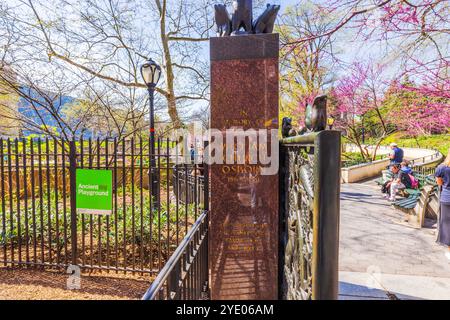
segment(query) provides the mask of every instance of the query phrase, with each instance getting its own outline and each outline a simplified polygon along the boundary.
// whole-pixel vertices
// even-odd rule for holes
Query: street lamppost
[[[159,204],[158,173],[156,169],[155,150],[155,132],[154,109],[154,95],[157,84],[159,82],[161,75],[161,67],[155,62],[151,58],[141,66],[141,74],[144,81],[147,86],[149,94],[150,108],[150,160],[151,180],[150,182],[152,198],[154,199],[156,208]]]

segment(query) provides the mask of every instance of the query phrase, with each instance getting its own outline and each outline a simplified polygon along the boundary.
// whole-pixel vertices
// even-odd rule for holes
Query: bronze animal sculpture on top
[[[225,5],[215,5],[215,19],[217,27],[217,37],[223,37],[233,35],[237,35],[271,33],[273,32],[275,21],[280,9],[280,5],[272,5],[268,4],[265,11],[253,22],[253,13],[252,0],[236,0],[232,2],[234,10],[231,19],[228,13],[227,9]]]
[[[215,18],[217,29],[216,28],[217,35],[218,37],[229,36],[231,33],[232,28],[230,16],[225,5],[222,5],[218,4],[220,5],[215,5]]]
[[[312,105],[308,105],[306,109],[305,124],[306,128],[310,131],[315,132],[322,131],[326,129],[327,121],[327,95],[320,95],[315,98]]]
[[[267,8],[266,9],[258,19],[254,22],[253,27],[253,31],[258,34],[261,33],[272,33],[273,31],[276,18],[280,9],[280,5],[273,5],[267,4]]]
[[[232,35],[244,34],[248,34],[252,33],[253,29],[252,25],[253,21],[253,15],[252,0],[239,0],[237,1],[233,1],[234,12],[232,16]],[[245,32],[240,31],[242,27]]]
[[[294,136],[297,134],[292,125],[292,118],[286,117],[285,116],[282,120],[282,137],[285,138]]]

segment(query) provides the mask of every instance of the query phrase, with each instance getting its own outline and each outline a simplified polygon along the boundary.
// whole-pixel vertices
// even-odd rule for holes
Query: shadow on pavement
[[[359,285],[346,282],[339,282],[339,300],[423,300],[423,299],[406,295],[399,294],[394,292],[388,292],[380,289],[370,288],[366,286]]]

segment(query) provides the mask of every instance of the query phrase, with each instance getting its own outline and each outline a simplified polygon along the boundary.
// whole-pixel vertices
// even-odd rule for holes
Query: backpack
[[[404,172],[402,172],[401,178],[401,182],[407,189],[411,188],[412,181],[409,174],[408,174]]]
[[[419,182],[412,174],[408,174],[411,184],[411,188],[414,189],[418,189],[419,187]]]

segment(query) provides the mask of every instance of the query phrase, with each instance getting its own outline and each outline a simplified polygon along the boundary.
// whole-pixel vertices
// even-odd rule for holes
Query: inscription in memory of
[[[263,237],[267,237],[268,227],[268,223],[234,223],[230,229],[228,225],[224,225],[222,231],[224,236],[223,240],[228,253],[235,256],[238,255],[247,255],[255,253],[259,253],[263,252],[262,242],[260,241]]]

